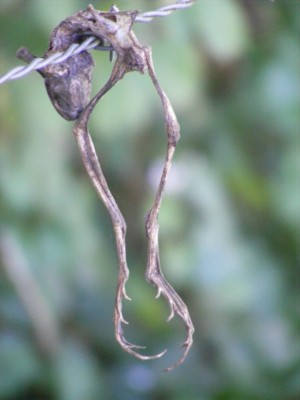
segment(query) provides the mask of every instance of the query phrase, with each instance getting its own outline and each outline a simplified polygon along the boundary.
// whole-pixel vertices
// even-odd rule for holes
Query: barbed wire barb
[[[45,67],[48,65],[62,62],[71,56],[79,53],[84,50],[91,50],[97,48],[100,50],[112,50],[108,47],[99,47],[100,40],[90,35],[82,44],[73,44],[64,52],[55,53],[46,59],[42,58],[36,58],[26,66],[18,66],[9,71],[4,75],[0,77],[0,85],[7,81],[17,79],[23,77],[32,71]],[[164,17],[169,15],[175,11],[191,7],[195,2],[195,0],[179,0],[174,4],[162,7],[154,11],[145,12],[140,14],[136,17],[135,22],[148,23],[157,17]]]

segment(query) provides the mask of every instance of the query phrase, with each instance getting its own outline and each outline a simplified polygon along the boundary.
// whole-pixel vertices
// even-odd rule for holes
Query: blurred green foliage
[[[137,400],[141,399],[204,400],[296,400],[300,396],[299,263],[300,184],[299,179],[299,42],[297,34],[298,0],[199,0],[194,7],[145,25],[136,23],[135,30],[142,43],[151,45],[158,78],[173,102],[181,125],[182,132],[161,213],[161,254],[164,271],[189,306],[196,330],[194,346],[185,364],[168,375],[160,370],[176,359],[184,332],[179,320],[166,324],[167,308],[163,301],[154,299],[155,291],[144,282],[145,254],[144,222],[164,156],[166,141],[159,101],[147,77],[136,74],[129,75],[100,102],[92,118],[91,130],[106,176],[128,222],[128,255],[131,273],[127,291],[133,300],[124,307],[130,325],[126,329],[128,338],[147,346],[147,352],[153,352],[168,347],[167,356],[162,360],[144,363],[124,353],[115,341],[112,317],[117,274],[117,258],[110,221],[86,175],[72,136],[72,123],[63,120],[51,106],[40,76],[34,72],[25,78],[3,84],[0,88],[0,233],[3,252],[0,273],[0,400],[95,400],[108,399]],[[87,6],[86,0],[0,0],[0,74],[19,64],[14,52],[23,45],[39,56],[46,50],[51,31],[62,19]],[[42,301],[28,287],[23,296],[7,268],[15,262],[20,262]],[[107,54],[93,53],[96,63],[93,85],[95,93],[105,81],[111,69]],[[120,1],[116,2],[121,9],[151,10],[170,1]],[[37,307],[36,323],[28,311],[27,300]],[[94,1],[95,8],[108,10],[111,1]],[[43,329],[48,317],[49,328]]]

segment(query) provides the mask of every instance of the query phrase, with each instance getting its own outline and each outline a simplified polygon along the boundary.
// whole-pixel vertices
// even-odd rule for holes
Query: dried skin
[[[44,79],[46,89],[49,97],[56,111],[66,120],[76,120],[80,114],[90,101],[92,71],[94,64],[91,56],[87,51],[83,51],[78,54],[71,56],[61,63],[51,64],[38,70],[38,71]],[[72,21],[67,19],[60,24],[54,31],[51,36],[49,48],[44,55],[45,59],[55,53],[67,50],[70,45],[73,44],[75,39],[78,41],[83,35],[76,25],[75,27]],[[21,48],[17,53],[18,58],[30,63],[37,56],[32,55],[27,48]]]
[[[119,272],[114,314],[115,330],[116,339],[124,350],[140,359],[145,360],[161,357],[165,352],[150,356],[141,354],[136,350],[144,348],[128,342],[124,336],[122,324],[128,322],[123,318],[122,307],[123,298],[129,299],[125,287],[129,275],[129,271],[126,258],[126,222],[115,200],[110,191],[99,162],[88,128],[89,117],[98,102],[127,72],[136,71],[149,74],[162,103],[168,140],[166,157],[160,181],[153,205],[147,216],[146,223],[146,233],[148,241],[148,253],[146,271],[145,275],[147,280],[157,288],[157,297],[162,294],[170,306],[170,315],[168,321],[176,315],[180,317],[185,324],[187,332],[183,354],[177,362],[166,370],[171,370],[183,362],[192,344],[194,328],[187,307],[175,290],[165,278],[161,270],[159,255],[158,233],[159,229],[158,220],[163,193],[180,133],[179,125],[170,101],[157,80],[153,66],[150,48],[141,46],[131,29],[137,12],[118,12],[115,7],[111,12],[98,12],[90,5],[86,10],[78,13],[62,22],[52,34],[49,52],[65,49],[76,35],[90,34],[99,38],[112,46],[116,54],[116,60],[110,77],[107,82],[90,102],[86,105],[81,113],[80,107],[66,106],[61,100],[59,105],[51,99],[58,112],[67,119],[73,118],[66,118],[74,115],[69,110],[80,112],[73,131],[87,172],[97,192],[108,211],[111,218],[115,234],[119,265]],[[87,87],[90,83],[90,69],[92,65],[84,53],[86,64],[76,72],[78,80],[83,79],[84,87],[88,93]],[[72,83],[67,81],[62,90],[61,97],[65,101],[65,92],[70,88],[71,92],[67,94],[66,98],[72,97],[73,87]],[[85,102],[87,95],[79,101],[81,108]],[[40,70],[41,75],[46,76],[46,71]],[[48,78],[51,86],[51,78],[52,69]],[[53,92],[56,92],[57,84],[55,83]]]

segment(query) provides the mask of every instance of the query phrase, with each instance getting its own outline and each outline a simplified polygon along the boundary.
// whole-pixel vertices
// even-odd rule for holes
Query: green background
[[[127,288],[134,301],[125,303],[125,317],[131,324],[125,328],[127,339],[147,346],[148,354],[168,348],[168,354],[158,361],[142,362],[123,352],[114,339],[113,312],[117,273],[117,261],[114,237],[109,218],[86,175],[72,133],[73,123],[63,120],[52,107],[40,76],[34,72],[24,78],[0,85],[0,400],[96,400],[109,399],[132,400],[146,399],[199,400],[297,400],[300,393],[299,290],[299,224],[300,220],[299,147],[299,2],[295,0],[199,0],[193,7],[146,24],[135,24],[134,29],[141,42],[151,46],[158,78],[171,99],[181,125],[181,136],[159,219],[162,267],[169,280],[187,303],[196,329],[194,345],[185,363],[171,374],[160,371],[178,358],[185,331],[178,319],[166,324],[168,309],[163,299],[155,300],[155,290],[143,280],[146,261],[145,216],[150,206],[166,149],[166,139],[160,103],[148,77],[136,73],[128,74],[98,105],[92,117],[90,128],[106,177],[128,223],[128,260],[131,273]],[[86,7],[89,2],[81,0],[0,0],[0,75],[19,64],[14,53],[23,45],[39,56],[46,52],[51,31],[61,20]],[[107,79],[112,67],[107,54],[92,51],[96,64],[93,77],[94,94]],[[116,1],[120,9],[152,10],[170,1]],[[112,1],[94,1],[95,8],[108,10]]]

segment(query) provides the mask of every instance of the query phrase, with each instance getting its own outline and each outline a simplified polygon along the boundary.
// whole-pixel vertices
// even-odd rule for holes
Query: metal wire
[[[173,12],[177,10],[184,9],[190,7],[194,4],[195,0],[178,0],[176,3],[171,5],[162,7],[154,11],[147,12],[140,14],[136,17],[135,22],[139,22],[146,23],[150,22],[156,17],[162,17],[170,15]]]
[[[82,44],[73,44],[64,52],[53,53],[51,56],[45,59],[41,58],[36,58],[26,66],[18,66],[9,71],[4,75],[0,77],[0,84],[10,80],[18,79],[26,75],[30,72],[44,67],[52,63],[53,64],[59,63],[65,60],[69,57],[77,54],[84,50],[89,50],[94,49],[99,46],[100,40],[90,35]],[[162,17],[170,15],[174,11],[190,7],[194,4],[195,0],[178,0],[176,3],[171,5],[162,7],[156,10],[139,14],[136,18],[134,22],[149,23],[156,17]],[[103,48],[98,48],[101,50],[107,50]]]

